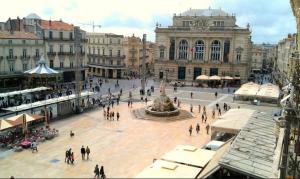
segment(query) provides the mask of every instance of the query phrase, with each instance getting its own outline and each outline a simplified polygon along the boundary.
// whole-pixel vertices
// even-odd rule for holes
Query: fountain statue
[[[145,110],[147,114],[151,114],[157,116],[162,116],[160,117],[167,116],[172,116],[177,115],[179,114],[179,110],[175,107],[171,99],[166,95],[165,90],[165,84],[164,80],[162,80],[160,86],[160,96],[158,97],[154,100],[152,105],[148,106],[147,106]]]

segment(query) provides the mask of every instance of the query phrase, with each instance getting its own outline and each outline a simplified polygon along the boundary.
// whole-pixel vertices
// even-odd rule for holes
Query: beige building
[[[252,72],[260,72],[262,68],[263,64],[263,52],[262,52],[263,50],[261,48],[254,46],[252,48],[252,54],[251,69]]]
[[[54,69],[62,71],[63,75],[64,82],[70,82],[75,80],[75,69],[76,65],[75,58],[75,49],[74,45],[75,41],[74,34],[74,25],[66,23],[62,21],[52,21],[38,20],[38,28],[40,32],[43,36],[45,43],[45,49],[47,56],[47,60],[49,63],[50,68],[54,68]],[[81,30],[81,39],[82,37],[80,48],[79,59],[81,74],[83,80],[85,78],[85,74],[87,70],[87,63],[86,59],[85,48],[87,40],[86,39],[86,32]]]
[[[201,74],[212,76],[213,75],[225,76],[226,75],[240,78],[242,82],[246,81],[249,73],[251,60],[251,34],[249,24],[247,28],[238,27],[236,24],[236,17],[225,12],[219,9],[191,9],[181,14],[173,15],[173,25],[166,27],[162,27],[158,25],[155,30],[156,34],[155,63],[155,78],[166,78],[172,80],[186,80],[191,81]]]
[[[264,44],[254,44],[252,47],[252,52],[251,71],[254,72],[262,72],[266,73],[270,72],[274,62],[275,58],[275,49],[276,45],[271,44],[267,44],[263,43]]]
[[[23,82],[25,77],[23,73],[25,71],[36,67],[38,61],[40,57],[44,50],[44,43],[43,39],[39,37],[32,33],[19,31],[0,31],[0,84],[1,88],[14,87],[19,87],[19,85],[24,84]]]
[[[122,78],[126,76],[125,57],[122,44],[123,44],[123,35],[119,35],[108,33],[88,33],[87,35],[88,43],[87,45],[88,55],[89,75],[91,75],[108,78]]]
[[[142,41],[139,37],[135,37],[134,35],[130,37],[125,37],[123,44],[124,51],[125,55],[125,61],[127,69],[127,74],[130,76],[138,76],[142,74],[142,70],[143,50],[143,45]],[[146,42],[146,63],[145,61],[146,69],[146,73],[150,75],[153,71],[153,57],[154,43],[150,42]]]

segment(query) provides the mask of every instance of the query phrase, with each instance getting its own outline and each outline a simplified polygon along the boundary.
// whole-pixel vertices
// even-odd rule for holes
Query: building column
[[[207,38],[205,41],[205,57],[206,55],[205,61],[210,61],[210,38]]]
[[[224,42],[225,42],[223,38],[220,42],[221,42],[220,53],[220,62],[223,62],[224,58],[223,60],[224,50]]]

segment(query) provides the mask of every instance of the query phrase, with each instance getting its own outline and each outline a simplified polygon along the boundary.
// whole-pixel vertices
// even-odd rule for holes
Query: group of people
[[[65,162],[67,162],[67,164],[74,164],[75,158],[74,159],[74,154],[71,148],[70,149],[66,151],[65,158]]]
[[[84,146],[82,146],[81,150],[82,160],[85,160],[85,155],[86,157],[86,159],[89,160],[90,150],[91,149],[87,146],[85,149]]]
[[[104,168],[102,165],[100,169],[99,168],[98,163],[95,167],[94,171],[95,177],[95,178],[99,178],[104,179],[105,177]]]
[[[114,111],[110,111],[110,109],[111,108],[107,107],[107,112],[104,108],[103,113],[104,119],[111,120],[113,120],[114,122],[115,116],[115,112]],[[119,121],[120,115],[120,114],[118,111],[116,114],[116,120]]]
[[[200,132],[200,126],[198,122],[195,129],[197,134]],[[190,137],[192,134],[193,130],[193,126],[191,125],[190,124],[189,131]],[[206,128],[206,131],[208,135],[209,133],[209,129],[210,127],[208,123],[205,128]]]

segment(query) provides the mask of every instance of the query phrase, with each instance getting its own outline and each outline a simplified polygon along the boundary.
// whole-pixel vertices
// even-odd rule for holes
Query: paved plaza
[[[138,89],[132,90],[125,90],[121,99],[120,105],[113,108],[113,112],[120,112],[120,121],[108,121],[103,118],[103,112],[102,108],[70,117],[66,119],[51,123],[51,128],[57,128],[60,133],[58,137],[38,145],[39,153],[32,153],[29,149],[19,153],[7,151],[5,152],[0,152],[0,177],[56,177],[93,177],[93,173],[95,165],[103,165],[107,177],[127,177],[134,177],[146,167],[152,163],[153,159],[157,159],[180,144],[201,147],[210,140],[210,136],[206,134],[205,127],[206,124],[202,123],[198,110],[198,105],[206,105],[208,109],[208,123],[210,124],[217,119],[212,119],[211,110],[217,102],[222,106],[224,102],[228,103],[232,108],[239,106],[248,108],[264,110],[276,110],[272,107],[255,106],[244,104],[239,104],[233,103],[232,94],[222,93],[216,99],[212,90],[211,93],[193,89],[193,99],[190,98],[190,93],[189,89],[185,89],[175,92],[169,87],[166,92],[172,100],[176,95],[182,101],[181,108],[187,111],[191,110],[189,105],[193,103],[194,109],[193,117],[185,120],[175,120],[170,122],[136,119],[133,114],[132,110],[144,107],[145,102],[134,102],[132,108],[128,108],[127,104],[128,92],[132,91],[134,96],[137,100],[140,98]],[[69,165],[64,162],[65,151],[71,147],[75,155],[75,165]],[[82,161],[80,151],[81,145],[88,146],[91,150],[90,160],[86,160]],[[195,130],[197,122],[201,127],[200,134],[196,134],[194,129],[192,136],[189,136],[188,129],[191,124]],[[155,93],[148,99],[151,100],[159,95],[159,90],[155,88]],[[71,139],[69,135],[70,130],[75,131],[75,137]]]

